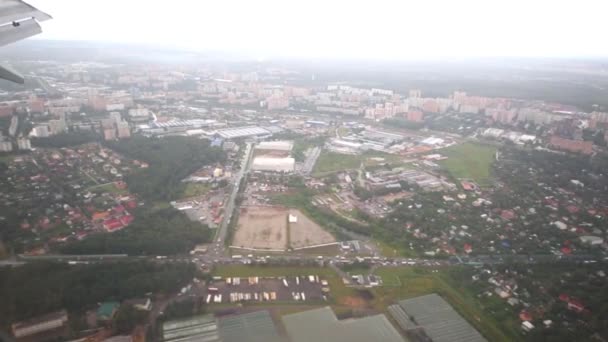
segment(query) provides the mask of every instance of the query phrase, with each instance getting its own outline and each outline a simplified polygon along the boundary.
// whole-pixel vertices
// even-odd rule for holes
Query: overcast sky
[[[608,0],[579,0],[573,1],[551,0],[375,0],[371,1],[311,0],[25,0],[55,18],[42,24],[44,33],[37,38],[154,43],[200,49],[245,50],[265,55],[332,57],[352,57],[401,59],[426,57],[479,56],[608,56],[608,44],[606,38],[608,31]]]

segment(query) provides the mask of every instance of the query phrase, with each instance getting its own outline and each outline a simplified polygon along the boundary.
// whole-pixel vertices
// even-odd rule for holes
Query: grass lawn
[[[372,289],[374,296],[374,307],[382,311],[389,305],[399,300],[437,292],[452,305],[454,309],[458,312],[490,341],[516,341],[522,339],[513,331],[505,332],[501,327],[502,322],[500,323],[483,311],[478,300],[464,289],[456,289],[449,284],[449,277],[442,271],[434,273],[427,269],[408,267],[393,268],[379,268],[375,273],[383,278],[387,285]],[[401,285],[396,281],[395,276],[400,281]]]
[[[350,132],[350,130],[348,128],[344,127],[339,127],[338,130],[338,134],[343,137],[344,136],[348,135]]]
[[[16,155],[11,155],[5,154],[7,155],[0,155],[0,162],[9,163],[12,161],[15,156]]]
[[[114,183],[108,183],[106,184],[98,185],[90,187],[88,190],[97,193],[106,193],[121,194],[125,194],[128,192],[127,189],[120,189],[116,187]]]
[[[460,179],[464,178],[474,180],[479,186],[489,186],[490,182],[490,170],[497,147],[468,142],[439,150],[440,153],[448,157],[448,159],[439,162],[442,166],[446,168],[450,175],[456,179]]]
[[[379,251],[382,256],[390,258],[399,257],[416,257],[419,255],[415,251],[409,248],[404,246],[396,247],[378,239],[374,239],[374,242],[378,248]]]
[[[318,177],[341,171],[358,169],[361,165],[363,163],[365,167],[371,167],[387,163],[395,167],[405,165],[403,157],[396,155],[373,151],[368,151],[358,155],[342,154],[323,150],[320,155],[313,170],[313,176]]]
[[[182,198],[187,198],[204,195],[205,194],[210,191],[210,185],[206,184],[196,183],[189,183],[191,182],[187,183],[185,188],[182,194]]]
[[[359,168],[363,159],[362,155],[349,155],[326,151],[322,151],[314,167],[313,172],[313,176],[318,176],[327,175],[332,173],[346,170],[350,170]]]

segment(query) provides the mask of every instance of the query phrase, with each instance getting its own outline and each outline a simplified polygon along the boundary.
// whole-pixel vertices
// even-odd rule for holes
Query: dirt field
[[[329,233],[298,210],[296,209],[290,209],[289,214],[297,216],[297,223],[289,223],[290,245],[293,248],[297,248],[335,242],[335,238]]]
[[[237,247],[263,249],[278,249],[285,250],[287,243],[287,216],[288,210],[280,207],[244,207],[240,209],[237,228],[233,240],[232,245]]]

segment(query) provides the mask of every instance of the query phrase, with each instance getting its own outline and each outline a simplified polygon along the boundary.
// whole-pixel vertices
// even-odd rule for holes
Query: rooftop
[[[344,342],[365,342],[369,341],[400,342],[405,341],[384,315],[377,315],[356,319],[338,320],[330,307],[322,308],[283,316],[283,321],[288,334],[293,342],[323,341]]]
[[[191,341],[216,342],[221,341],[219,335],[217,322],[212,315],[202,315],[189,318],[169,321],[165,322],[162,327],[162,341],[178,341],[182,342]]]
[[[267,310],[263,310],[244,314],[225,317],[219,319],[219,329],[222,342],[239,342],[243,341],[254,342],[278,342],[283,341],[278,333],[275,325],[270,314]]]
[[[428,336],[435,342],[452,342],[456,341],[479,342],[487,341],[482,335],[461,316],[442,298],[436,294],[430,294],[401,301],[399,301],[399,305],[407,317],[412,317],[414,321],[400,319],[393,314],[394,317],[405,330],[411,329],[412,323],[423,328]]]

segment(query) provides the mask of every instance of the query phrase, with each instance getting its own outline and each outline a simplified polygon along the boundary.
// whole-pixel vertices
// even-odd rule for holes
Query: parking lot
[[[315,275],[307,275],[309,276],[287,277],[230,277],[219,279],[215,279],[208,285],[206,299],[206,303],[224,303],[248,301],[268,302],[277,301],[283,302],[312,301],[322,301],[326,300],[329,293],[329,287],[325,279],[321,279]]]

